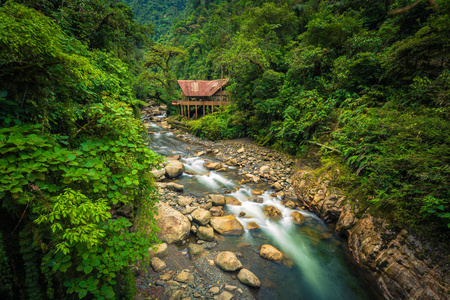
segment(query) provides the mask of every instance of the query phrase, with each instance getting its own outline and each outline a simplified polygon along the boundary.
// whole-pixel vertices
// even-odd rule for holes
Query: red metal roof
[[[223,86],[230,80],[226,77],[225,79],[215,80],[210,81],[198,80],[178,80],[178,83],[180,86],[184,95],[184,96],[193,97],[211,96],[219,90]]]

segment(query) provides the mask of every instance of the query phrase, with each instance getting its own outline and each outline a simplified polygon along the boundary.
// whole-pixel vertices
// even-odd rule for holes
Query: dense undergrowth
[[[172,69],[179,79],[220,79],[222,69],[231,82],[227,90],[233,95],[233,104],[224,110],[191,122],[193,133],[211,139],[231,138],[250,136],[260,143],[301,156],[310,148],[321,144],[333,149],[356,177],[359,201],[390,220],[399,228],[405,228],[447,250],[450,237],[450,125],[449,121],[450,79],[449,61],[450,41],[450,2],[442,0],[416,2],[411,0],[365,1],[337,1],[321,0],[299,1],[190,1],[190,10],[165,38],[165,43],[185,49],[189,54],[174,59]],[[331,150],[322,148],[324,155]]]
[[[154,46],[150,40],[151,28],[136,23],[130,8],[115,1],[24,1],[0,2],[0,197],[0,298],[5,299],[59,299],[86,298],[107,299],[132,298],[134,294],[134,277],[129,268],[145,258],[149,247],[157,242],[153,216],[156,197],[153,180],[149,171],[161,162],[161,158],[149,150],[146,131],[138,117],[139,76],[145,69],[139,61],[145,54],[145,49]],[[132,216],[137,214],[146,214],[152,231],[147,235],[140,233]],[[127,206],[134,212],[126,218],[120,216],[120,209]]]

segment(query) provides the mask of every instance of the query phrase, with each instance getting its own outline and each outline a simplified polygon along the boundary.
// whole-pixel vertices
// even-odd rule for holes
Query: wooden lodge
[[[214,106],[228,105],[229,101],[229,95],[222,88],[228,83],[229,79],[224,79],[208,81],[200,80],[178,80],[178,84],[180,85],[182,92],[181,91],[182,100],[178,100],[172,101],[172,105],[176,105],[178,113],[179,114],[189,118],[193,117],[197,119],[199,114],[206,115],[208,111],[210,112],[214,112]]]

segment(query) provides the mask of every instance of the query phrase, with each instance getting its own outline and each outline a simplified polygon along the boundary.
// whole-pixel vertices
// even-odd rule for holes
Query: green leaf
[[[84,271],[85,274],[88,274],[92,272],[93,268],[92,266],[88,265],[86,266],[85,266],[83,271]]]

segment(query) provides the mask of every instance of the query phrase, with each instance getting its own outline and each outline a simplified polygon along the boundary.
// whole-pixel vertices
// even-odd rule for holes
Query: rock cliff
[[[356,200],[347,199],[342,191],[331,186],[329,179],[326,174],[318,174],[310,170],[299,170],[293,176],[293,185],[300,202],[318,215],[328,223],[334,225],[337,232],[347,237],[349,249],[356,260],[364,269],[376,279],[378,287],[385,299],[450,299],[450,285],[447,267],[434,260],[428,259],[427,250],[421,243],[405,230],[398,232],[391,230],[386,221],[372,215],[366,211],[360,210]]]

